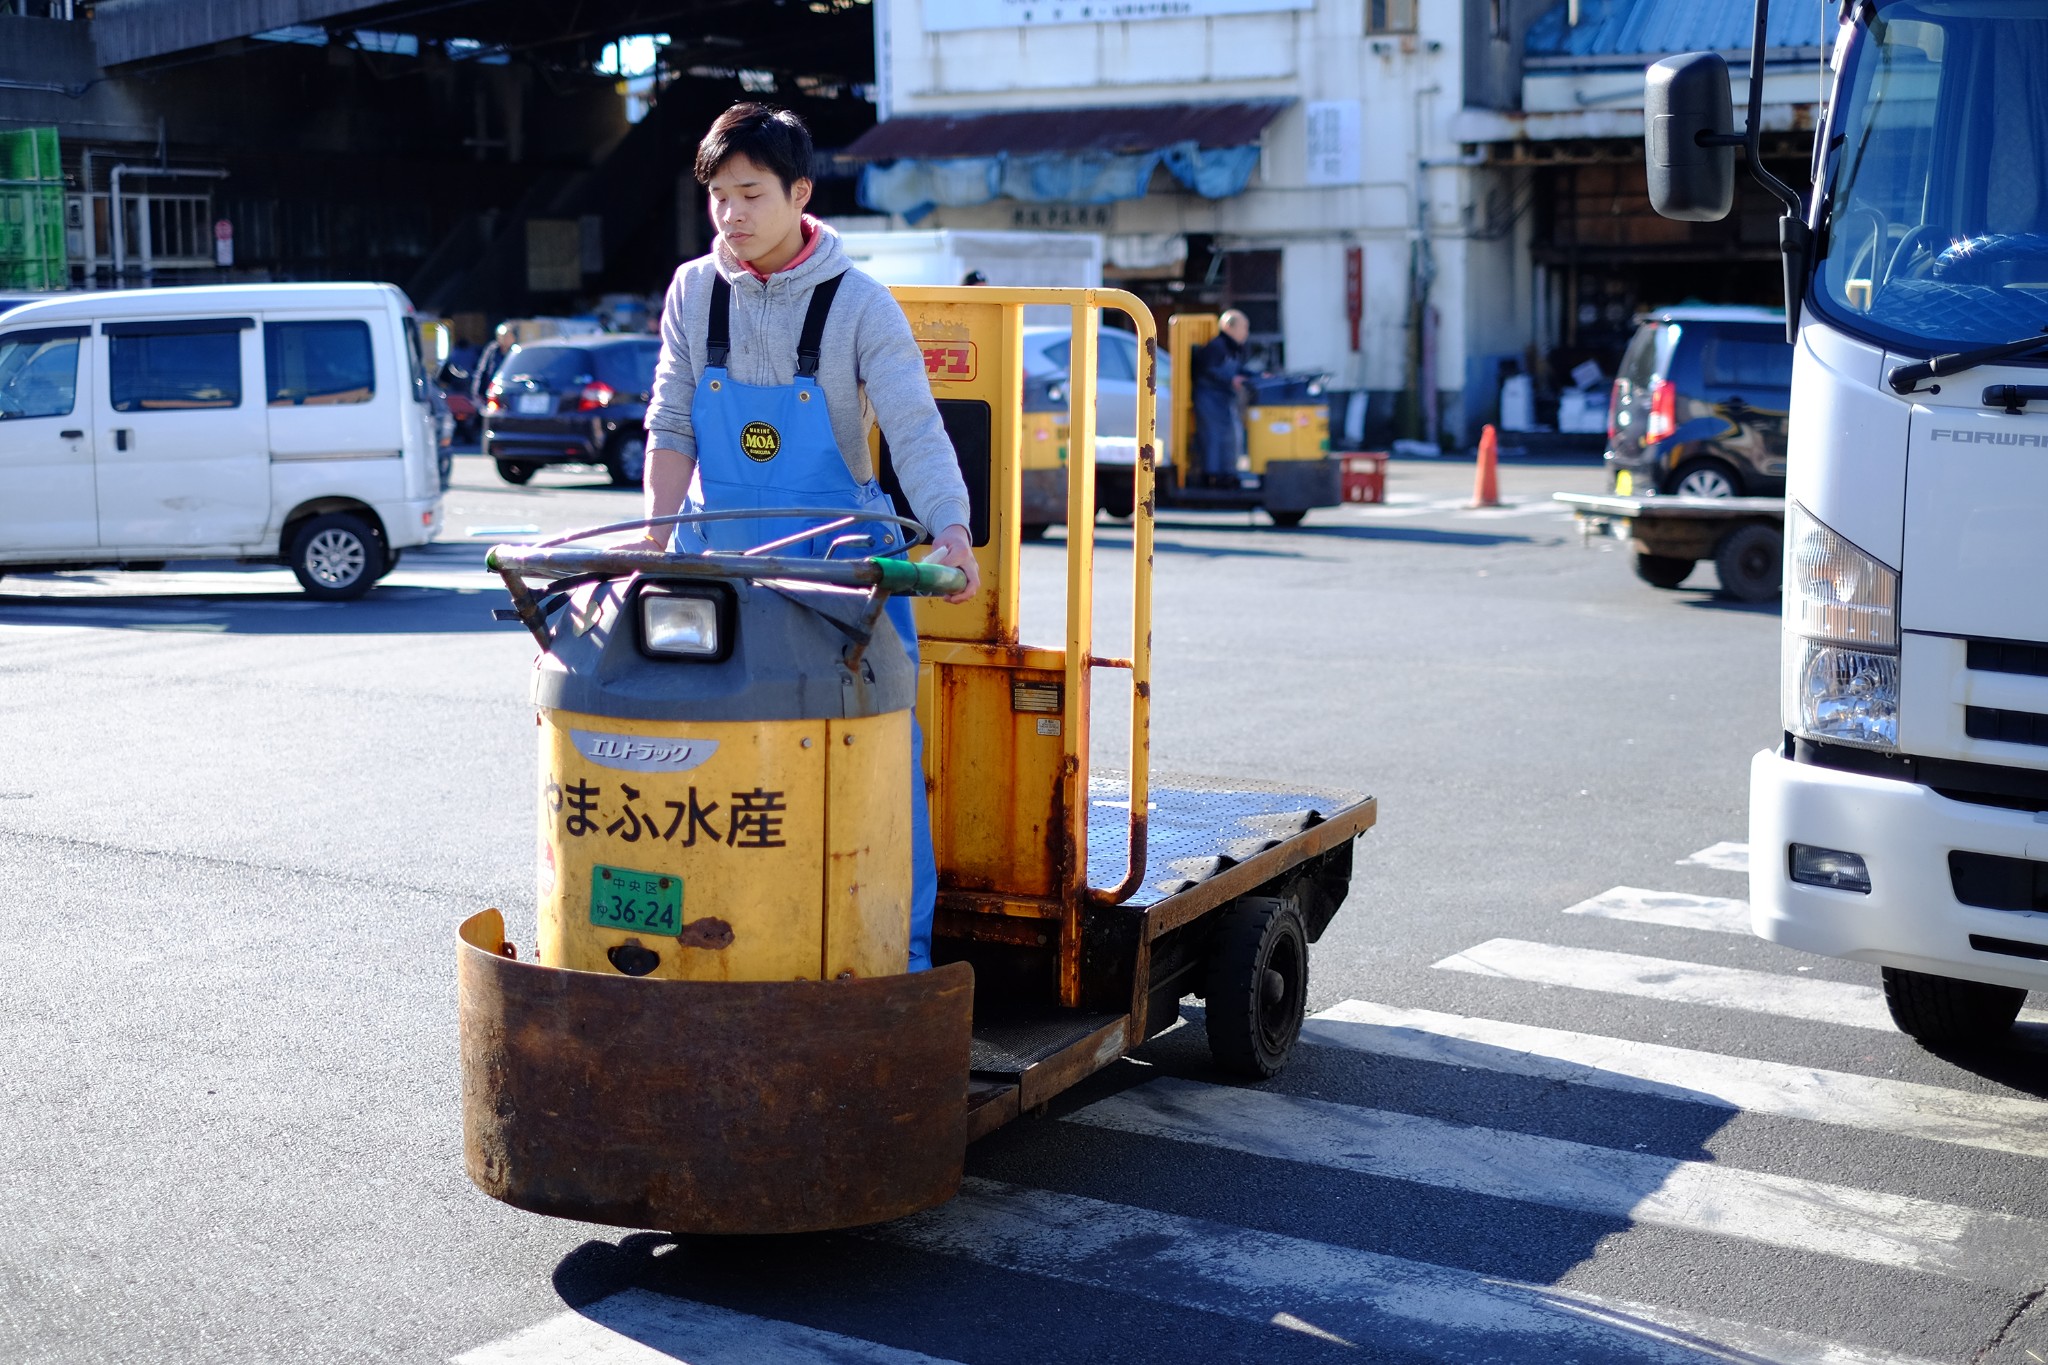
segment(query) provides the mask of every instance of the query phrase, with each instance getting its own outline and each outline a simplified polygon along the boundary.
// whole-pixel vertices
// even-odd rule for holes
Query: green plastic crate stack
[[[69,277],[64,228],[64,184],[60,167],[58,133],[54,127],[0,132],[0,288],[61,289],[68,285]]]

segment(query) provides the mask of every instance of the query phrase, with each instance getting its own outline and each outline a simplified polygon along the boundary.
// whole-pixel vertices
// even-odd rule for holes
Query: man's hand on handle
[[[931,551],[925,562],[940,564],[960,569],[967,577],[967,586],[963,591],[945,598],[948,602],[959,603],[971,600],[982,589],[978,563],[973,553],[967,528],[957,523],[942,529],[933,539]]]

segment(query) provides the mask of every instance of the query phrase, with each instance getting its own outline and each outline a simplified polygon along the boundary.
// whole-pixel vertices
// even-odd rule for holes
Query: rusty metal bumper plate
[[[964,963],[910,975],[827,982],[687,982],[554,969],[502,956],[503,917],[489,910],[464,921],[457,951],[466,1169],[483,1192],[525,1210],[597,1223],[688,1233],[792,1233],[873,1224],[941,1204],[957,1191],[964,1159],[973,973]]]

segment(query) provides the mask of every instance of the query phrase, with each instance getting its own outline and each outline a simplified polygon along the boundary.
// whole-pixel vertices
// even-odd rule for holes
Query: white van
[[[76,294],[11,309],[0,325],[0,569],[106,567],[155,569],[172,560],[223,558],[289,564],[309,595],[334,601],[360,596],[397,563],[401,549],[430,541],[442,518],[436,444],[426,373],[408,299],[390,284],[340,283],[173,288]]]

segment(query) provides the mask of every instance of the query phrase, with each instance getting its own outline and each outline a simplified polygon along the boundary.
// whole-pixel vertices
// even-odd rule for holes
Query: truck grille
[[[1994,910],[2027,912],[2048,910],[2048,862],[1965,851],[1952,851],[1948,854],[1953,891],[1958,901],[1967,905]]]
[[[1969,639],[1967,643],[1966,665],[1969,670],[2048,677],[2048,645],[1989,639]]]
[[[2031,745],[2048,746],[2048,714],[1968,705],[1965,709],[1965,732],[1970,738]]]

